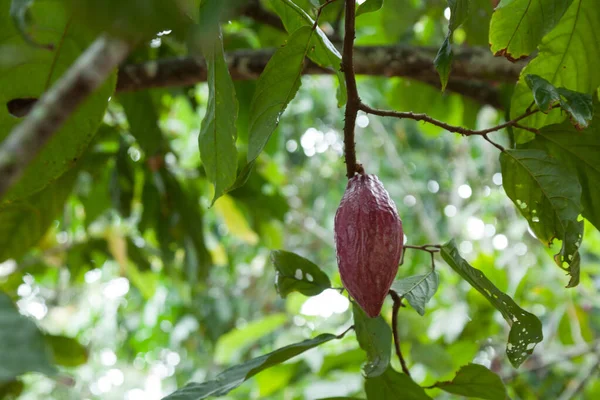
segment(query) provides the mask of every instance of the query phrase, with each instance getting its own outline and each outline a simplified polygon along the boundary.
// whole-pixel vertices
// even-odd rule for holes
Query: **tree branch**
[[[402,297],[397,294],[394,290],[390,290],[389,293],[393,300],[392,321],[392,329],[395,348],[396,353],[401,365],[403,371],[406,375],[411,376],[411,375],[401,351],[399,339],[398,328],[398,313],[400,308],[404,306],[402,303]]]
[[[123,60],[129,52],[130,45],[119,39],[102,36],[95,41],[76,61],[60,80],[37,101],[34,107],[21,124],[15,127],[9,135],[0,145],[0,199],[23,173],[29,164],[78,106],[82,102],[96,89],[104,82],[109,75]]]
[[[341,68],[344,73],[347,91],[347,102],[345,110],[344,131],[344,150],[347,175],[348,180],[352,178],[358,170],[356,158],[355,141],[355,126],[357,115],[361,102],[358,92],[355,76],[353,57],[353,53],[355,33],[355,18],[356,0],[345,0],[346,4],[345,17],[345,33],[344,38]]]

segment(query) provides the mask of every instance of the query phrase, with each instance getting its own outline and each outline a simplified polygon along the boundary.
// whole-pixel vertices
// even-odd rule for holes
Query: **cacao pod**
[[[369,317],[375,317],[379,315],[384,301],[397,272],[403,249],[403,235],[402,223],[394,203],[376,175],[357,174],[348,181],[347,187],[335,216],[334,226],[336,250],[339,270],[344,287]]]

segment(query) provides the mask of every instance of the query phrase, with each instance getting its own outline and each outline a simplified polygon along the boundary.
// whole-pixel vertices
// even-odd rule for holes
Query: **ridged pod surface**
[[[394,203],[376,175],[357,174],[348,181],[347,187],[336,214],[334,224],[336,250],[339,270],[344,286],[362,309],[371,317],[379,316],[384,301],[397,272],[403,248],[403,234],[402,223]]]

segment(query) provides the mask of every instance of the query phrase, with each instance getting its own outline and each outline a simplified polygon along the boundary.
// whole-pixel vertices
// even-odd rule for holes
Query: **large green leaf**
[[[0,205],[0,262],[10,258],[18,259],[22,256],[33,246],[38,243],[63,208],[65,202],[72,190],[77,174],[76,169],[67,173],[41,191],[21,200],[17,200],[8,204]]]
[[[34,2],[29,9],[32,24],[36,27],[33,39],[38,43],[53,44],[53,50],[28,45],[19,34],[10,19],[8,2],[4,0],[0,9],[0,54],[9,48],[15,53],[15,57],[4,57],[0,63],[0,128],[0,144],[22,120],[10,114],[6,105],[9,101],[17,99],[35,99],[40,97],[68,68],[80,54],[95,38],[82,19],[73,18],[69,9],[64,2]],[[116,74],[113,74],[104,85],[83,102],[63,126],[55,134],[21,178],[4,196],[3,203],[18,199],[23,199],[42,189],[75,165],[75,161],[82,155],[97,130],[116,82]]]
[[[337,49],[322,30],[317,25],[316,30],[316,36],[313,40],[314,50],[307,54],[311,60],[324,67],[330,67],[335,71],[339,84],[339,88],[337,92],[338,107],[342,107],[346,103],[347,97],[344,74],[341,70],[341,55]],[[279,15],[288,33],[292,34],[300,28],[304,26],[314,27],[314,20],[300,7],[291,0],[272,0],[271,4],[276,13]]]
[[[75,367],[86,363],[88,359],[88,351],[86,347],[82,345],[75,339],[63,336],[53,335],[46,334],[43,338],[52,351],[54,361],[58,365],[69,367]]]
[[[503,186],[508,196],[515,204],[520,213],[527,219],[532,230],[543,243],[550,246],[555,238],[562,241],[560,252],[555,255],[555,261],[558,266],[566,270],[571,276],[568,287],[576,286],[579,281],[579,269],[580,257],[578,251],[583,235],[583,221],[579,221],[579,216],[581,212],[581,186],[574,172],[566,168],[542,150],[530,149],[506,150],[500,154],[500,158],[503,180]]]
[[[403,400],[432,400],[425,392],[423,388],[418,385],[408,376],[397,372],[392,367],[388,367],[384,374],[374,377],[365,379],[365,390],[368,400],[397,400],[401,398]]]
[[[219,374],[214,380],[202,383],[191,383],[181,389],[163,399],[165,400],[198,400],[213,396],[222,396],[234,389],[253,376],[266,369],[284,362],[306,351],[339,337],[332,334],[322,334],[314,338],[298,343],[286,346],[267,354],[230,368]]]
[[[499,3],[492,16],[489,39],[491,50],[496,56],[503,56],[512,61],[528,56],[535,50],[543,36],[552,30],[562,17],[573,0],[504,0]]]
[[[256,90],[251,105],[249,129],[249,139],[247,159],[249,163],[256,159],[263,149],[279,122],[281,115],[285,110],[289,102],[294,98],[301,84],[301,74],[304,64],[304,60],[311,46],[311,38],[314,32],[310,26],[303,26],[290,36],[285,46],[277,50],[269,61],[258,80]]]
[[[589,94],[593,93],[600,84],[600,69],[594,66],[600,65],[600,48],[596,45],[600,40],[600,8],[595,0],[573,0],[571,5],[557,25],[542,39],[537,56],[522,70],[520,78],[512,97],[510,117],[514,118],[523,114],[533,101],[533,96],[525,81],[525,77],[530,74],[539,75],[556,87],[563,87],[573,91]],[[548,114],[537,113],[521,121],[522,125],[537,128],[562,121],[564,117],[557,108]],[[518,143],[523,143],[533,139],[535,134],[522,130],[516,130],[516,139]]]
[[[208,178],[216,188],[212,203],[223,194],[227,189],[233,185],[237,177],[237,153],[236,144],[237,132],[236,123],[238,112],[238,104],[233,83],[224,56],[222,35],[219,29],[214,40],[202,47],[208,70],[208,77],[209,97],[206,114],[203,121],[199,137],[199,144],[202,161]]]
[[[364,365],[363,370],[366,377],[375,377],[384,373],[390,364],[391,353],[392,333],[390,328],[383,318],[380,316],[373,318],[368,317],[366,313],[355,303],[353,303],[353,311],[355,331],[360,346],[367,354],[367,363]]]
[[[280,296],[285,298],[291,292],[296,291],[301,293],[306,296],[314,296],[331,287],[330,281],[327,275],[316,265],[310,261],[300,256],[290,252],[280,250],[271,252],[271,259],[277,271],[275,285]]]
[[[469,13],[469,0],[447,0],[448,6],[451,12],[447,35],[434,60],[434,65],[440,77],[443,91],[444,90],[448,82],[453,56],[452,48],[453,36],[454,31],[465,21]]]
[[[56,371],[51,361],[51,355],[45,343],[43,335],[32,320],[20,314],[11,300],[6,294],[0,291],[0,383],[10,382],[16,377],[27,372],[40,372],[52,376]]]
[[[506,353],[513,366],[518,367],[533,351],[537,343],[541,342],[543,338],[542,325],[537,317],[521,308],[514,302],[512,298],[501,291],[480,271],[471,266],[460,255],[453,239],[441,247],[441,255],[448,265],[473,287],[483,295],[502,315],[511,327],[507,344]]]
[[[396,281],[392,284],[391,289],[395,290],[400,296],[404,296],[412,307],[421,315],[424,315],[425,311],[425,306],[433,296],[437,290],[439,282],[438,274],[433,269],[429,273],[422,275],[417,275],[409,277]]]
[[[467,397],[474,397],[489,400],[505,400],[507,397],[506,389],[500,377],[488,369],[481,365],[475,364],[469,364],[461,367],[452,381],[434,383],[434,386],[450,393]]]
[[[578,131],[575,127],[568,122],[560,124],[548,126],[541,129],[535,140],[526,144],[526,148],[535,148],[544,150],[553,157],[575,172],[582,187],[581,202],[583,209],[583,216],[591,222],[600,231],[600,191],[595,189],[600,188],[600,110],[596,110],[596,115],[590,127],[582,131]]]

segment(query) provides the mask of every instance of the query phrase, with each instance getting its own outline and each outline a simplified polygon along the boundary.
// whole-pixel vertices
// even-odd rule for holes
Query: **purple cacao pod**
[[[335,216],[335,240],[338,265],[343,285],[358,304],[371,318],[379,315],[384,301],[397,272],[403,249],[403,234],[402,223],[394,203],[376,175],[357,174],[348,181],[347,187]]]

